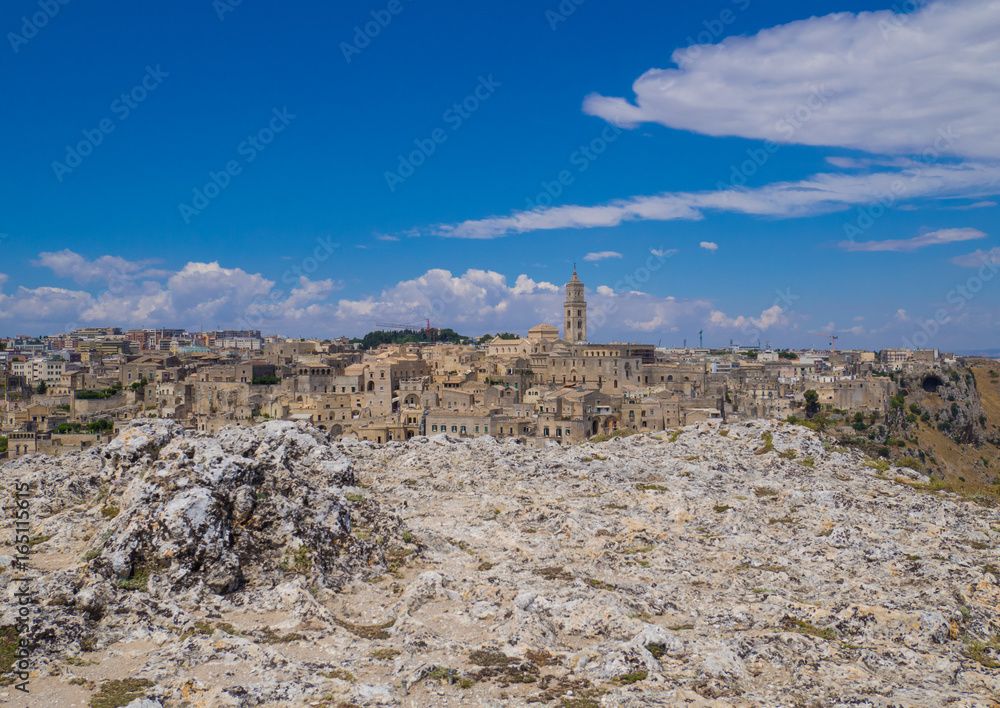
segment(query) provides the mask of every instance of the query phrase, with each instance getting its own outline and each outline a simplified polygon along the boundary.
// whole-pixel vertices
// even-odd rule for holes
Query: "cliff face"
[[[216,437],[184,433],[168,422],[145,421],[97,451],[54,458],[32,455],[4,466],[3,508],[11,509],[14,481],[31,483],[32,504],[32,696],[5,688],[10,705],[67,705],[131,689],[164,706],[444,705],[665,706],[996,706],[1000,690],[1000,512],[931,490],[925,476],[828,445],[806,428],[783,424],[702,425],[658,437],[639,435],[602,443],[535,451],[487,437],[463,442],[442,436],[380,446],[346,440],[332,444],[318,431],[283,422],[223,431]],[[0,625],[11,627],[17,610],[9,592]],[[8,554],[3,563],[6,588],[15,576]]]
[[[978,495],[996,500],[1000,497],[1000,387],[1000,366],[995,362],[967,361],[968,366],[940,368],[917,374],[893,374],[898,389],[887,415],[877,420],[854,421],[854,429],[842,427],[833,432],[846,444],[855,445],[873,455],[891,457],[931,475],[949,487],[968,495]]]

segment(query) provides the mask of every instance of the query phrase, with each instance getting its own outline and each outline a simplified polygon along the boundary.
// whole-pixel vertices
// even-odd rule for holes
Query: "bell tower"
[[[586,303],[584,297],[584,286],[578,277],[575,263],[571,279],[566,285],[566,299],[564,305],[564,339],[570,343],[585,342],[587,338],[587,316]]]

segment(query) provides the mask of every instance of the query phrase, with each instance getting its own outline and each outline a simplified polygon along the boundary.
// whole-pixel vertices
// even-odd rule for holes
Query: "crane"
[[[829,338],[831,345],[831,354],[836,352],[835,346],[835,342],[839,337],[839,335],[827,334],[815,334],[814,336],[825,338]]]

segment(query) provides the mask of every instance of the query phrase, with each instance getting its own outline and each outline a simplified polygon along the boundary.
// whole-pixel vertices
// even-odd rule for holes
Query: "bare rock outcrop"
[[[736,425],[703,424],[672,433],[539,451],[487,437],[463,441],[444,435],[382,445],[346,440],[330,443],[322,432],[287,422],[224,430],[216,436],[183,432],[168,422],[146,420],[100,450],[57,458],[30,456],[3,467],[7,478],[30,482],[34,504],[32,690],[64,706],[133,681],[138,699],[166,706],[530,706],[835,706],[997,706],[1000,694],[1000,512],[992,505],[939,492],[924,475],[836,447],[805,428],[765,421]],[[11,627],[17,609],[9,593],[0,626]],[[0,698],[14,706],[39,705],[9,692]],[[14,572],[9,555],[0,558],[8,588]]]

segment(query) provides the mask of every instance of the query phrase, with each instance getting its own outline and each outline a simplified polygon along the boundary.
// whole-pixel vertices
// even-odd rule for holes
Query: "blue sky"
[[[276,5],[252,0],[143,4],[11,0],[0,13],[0,100],[3,104],[0,138],[0,335],[54,333],[86,325],[248,327],[297,336],[360,335],[380,322],[423,321],[473,334],[561,322],[562,287],[576,262],[591,304],[591,339],[691,344],[704,328],[706,342],[822,347],[815,334],[837,332],[840,347],[926,346],[962,350],[996,346],[1000,278],[993,280],[1000,193],[1000,48],[1000,5],[995,0],[908,3],[830,2],[797,3],[718,0],[693,4],[622,2],[423,3],[413,0]]]

